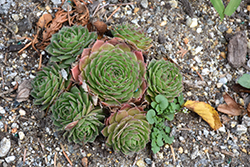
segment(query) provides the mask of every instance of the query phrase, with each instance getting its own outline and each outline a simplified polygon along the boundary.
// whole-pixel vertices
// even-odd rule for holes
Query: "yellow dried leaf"
[[[190,101],[189,99],[184,105],[185,107],[201,116],[210,126],[211,128],[215,130],[219,129],[222,125],[218,114],[216,110],[208,104],[204,102],[194,101]]]

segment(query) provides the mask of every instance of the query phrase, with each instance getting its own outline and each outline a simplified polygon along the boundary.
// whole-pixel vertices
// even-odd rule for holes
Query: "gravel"
[[[242,167],[249,166],[250,156],[249,135],[250,137],[250,119],[247,115],[230,117],[224,114],[219,113],[224,125],[217,131],[213,131],[206,122],[193,112],[178,113],[173,121],[169,123],[172,129],[171,133],[176,137],[171,147],[167,144],[162,147],[161,151],[153,156],[149,145],[142,151],[135,155],[125,156],[119,153],[114,153],[112,149],[105,147],[105,139],[101,136],[94,142],[83,146],[67,142],[62,136],[62,132],[56,130],[50,118],[50,114],[39,110],[39,107],[33,106],[31,97],[18,105],[15,101],[16,91],[0,96],[0,166],[54,166],[55,162],[58,166],[82,166],[82,159],[87,158],[89,167],[98,167],[119,166],[126,167],[135,165],[139,167],[150,166],[180,167],[195,166],[206,166],[210,167],[219,166],[225,167],[232,166]],[[250,43],[248,30],[249,12],[246,8],[246,2],[242,0],[241,5],[233,15],[221,21],[218,14],[212,6],[209,0],[202,0],[192,1],[193,17],[187,12],[184,0],[179,1],[175,0],[168,1],[154,0],[140,0],[131,5],[123,5],[107,22],[107,17],[119,6],[107,6],[98,12],[95,16],[106,22],[109,26],[124,23],[131,23],[143,27],[150,37],[154,39],[153,47],[148,51],[148,58],[169,58],[178,65],[183,75],[184,89],[184,98],[190,100],[205,101],[215,108],[224,101],[222,95],[227,92],[238,101],[241,105],[249,94],[244,93],[238,94],[232,90],[232,86],[238,78],[249,71],[241,67],[236,69],[230,66],[226,59],[228,41],[232,35],[239,31],[244,31],[247,37],[249,50]],[[1,92],[9,91],[15,86],[25,80],[34,78],[38,69],[39,55],[31,47],[19,54],[12,48],[28,44],[28,40],[15,41],[13,34],[0,23],[0,67],[1,71],[0,82]],[[61,0],[54,0],[48,1],[49,10],[46,10],[45,4],[40,0],[23,1],[19,0],[0,0],[0,22],[4,23],[15,32],[17,37],[26,37],[33,38],[32,34],[36,34],[35,25],[42,13],[49,12],[53,15],[56,11],[55,7],[60,6]],[[182,58],[178,52],[180,47],[188,51]],[[49,58],[46,52],[42,52],[44,66]],[[107,0],[106,3],[118,3],[121,1]],[[64,153],[68,156],[72,164],[66,159]],[[31,21],[33,28],[28,26]],[[175,159],[171,150],[174,149]],[[104,6],[104,1],[99,1]],[[42,4],[33,10],[40,3]],[[248,56],[246,61],[250,61]],[[123,1],[126,3],[131,1]]]

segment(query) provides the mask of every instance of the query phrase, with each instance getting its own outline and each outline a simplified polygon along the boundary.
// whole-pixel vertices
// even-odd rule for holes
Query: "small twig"
[[[178,128],[177,131],[185,131],[183,130],[191,131],[191,129],[189,128]]]
[[[201,74],[193,67],[191,67],[195,72],[196,70],[196,72],[201,79],[203,82],[204,80]]]
[[[31,45],[32,45],[32,41],[30,42],[24,46],[21,50],[18,51],[18,55],[19,54]]]
[[[56,167],[57,154],[57,152],[55,152],[54,159],[54,167]]]
[[[120,5],[119,7],[115,9],[107,19],[107,21],[120,9]]]
[[[45,153],[44,145],[41,143],[40,138],[38,138],[38,141],[41,146],[43,153]],[[45,160],[46,165],[48,162],[47,157],[44,156]]]
[[[5,132],[7,132],[7,124],[5,124]]]
[[[23,160],[24,164],[25,163],[26,157],[26,151],[28,150],[24,149]]]
[[[2,22],[0,20],[0,23],[1,25],[6,27],[13,35],[15,39],[15,41],[18,41],[15,33],[12,29]]]
[[[100,5],[100,3],[99,3],[95,10],[93,14],[93,18],[94,17],[96,13],[99,9]]]
[[[40,52],[39,65],[38,69],[39,71],[42,65],[42,54]]]
[[[173,145],[170,145],[171,151],[173,155],[173,159],[174,165],[176,161],[175,156],[174,150],[172,146]]]
[[[67,8],[68,20],[69,25],[71,26],[72,24],[70,20],[69,5],[68,7],[67,5]]]
[[[183,49],[180,45],[179,47],[180,51],[179,51],[176,53],[180,53],[182,60],[184,56],[189,50],[187,50]]]
[[[129,2],[131,3],[127,3],[113,4],[109,4],[109,6],[122,6],[127,5],[131,5],[135,2]]]
[[[31,119],[21,116],[20,119],[26,120],[34,122],[37,122],[35,120]]]
[[[136,163],[138,157],[137,153],[136,156],[132,165],[132,167],[134,167]]]
[[[73,164],[67,155],[64,150],[65,150],[63,145],[60,143],[60,145],[62,149],[64,155],[67,160],[70,164],[72,167]]]
[[[3,71],[1,67],[1,72],[2,84],[2,88],[4,88],[5,84],[3,73]]]

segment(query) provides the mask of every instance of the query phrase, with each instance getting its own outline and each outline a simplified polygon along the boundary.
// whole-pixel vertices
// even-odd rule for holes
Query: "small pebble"
[[[12,14],[12,17],[14,21],[18,21],[19,19],[19,15],[17,14]]]
[[[5,114],[6,112],[4,108],[0,106],[0,114]]]
[[[144,161],[149,165],[153,164],[152,163],[152,160],[149,158],[145,158]]]
[[[181,155],[183,152],[183,148],[181,146],[178,150],[178,151]]]
[[[192,18],[194,19],[188,18],[186,22],[186,25],[190,27],[191,28],[193,28],[197,26],[198,25],[198,21],[197,18]]]
[[[219,131],[225,133],[226,131],[224,124],[223,126],[218,129]]]
[[[200,28],[197,28],[196,32],[199,33],[203,32],[202,31],[202,28],[198,27]]]
[[[21,131],[19,132],[18,133],[19,139],[22,140],[25,138],[25,134]]]
[[[21,116],[25,116],[26,115],[26,111],[22,109],[21,110],[20,108],[19,113]]]
[[[9,156],[5,158],[5,160],[8,164],[9,163],[14,161],[16,157],[14,156]]]
[[[231,34],[232,32],[232,28],[229,28],[226,32],[227,34]]]
[[[144,8],[148,8],[148,1],[146,0],[142,0],[141,2],[141,6]]]
[[[240,135],[245,134],[247,131],[247,127],[244,125],[237,125],[236,132]]]
[[[11,143],[10,139],[8,139],[5,137],[1,140],[0,145],[0,157],[2,157],[6,156],[9,151],[11,147]]]
[[[138,167],[146,167],[147,166],[145,162],[141,159],[137,161],[136,164]]]

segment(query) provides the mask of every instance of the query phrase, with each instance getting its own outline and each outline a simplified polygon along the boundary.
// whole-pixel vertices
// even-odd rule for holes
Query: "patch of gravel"
[[[233,166],[241,167],[249,165],[250,157],[250,118],[245,115],[240,117],[230,117],[220,112],[220,116],[224,122],[223,127],[216,131],[212,130],[207,123],[194,113],[178,113],[173,121],[168,123],[172,129],[171,134],[176,137],[172,145],[175,155],[175,163],[170,145],[163,146],[160,152],[153,155],[149,146],[139,153],[131,156],[125,156],[119,153],[115,153],[110,149],[105,147],[105,139],[100,135],[94,143],[83,145],[85,146],[69,143],[62,138],[62,132],[56,132],[50,117],[50,113],[46,113],[32,104],[32,98],[17,105],[15,101],[16,92],[0,96],[0,166],[6,167],[11,166],[54,166],[55,162],[57,167],[64,166],[71,166],[65,157],[63,151],[67,154],[74,167],[82,166],[82,159],[87,156],[89,167],[97,167],[119,166],[126,167],[136,165],[140,167],[149,166],[183,167],[192,166],[197,167],[206,166],[210,167],[219,166],[225,167]],[[193,11],[193,16],[184,0],[179,1],[175,0],[168,1],[154,0],[134,1],[133,5],[120,6],[119,10],[107,21],[108,16],[119,6],[107,6],[98,12],[94,17],[99,18],[111,26],[123,23],[131,23],[143,27],[150,37],[154,39],[153,47],[148,51],[148,58],[168,58],[175,62],[181,70],[185,87],[184,94],[186,100],[204,101],[215,107],[224,102],[222,95],[226,91],[240,103],[244,104],[244,96],[240,96],[231,90],[231,85],[235,83],[240,76],[247,72],[244,68],[233,69],[226,61],[228,39],[237,31],[244,31],[249,39],[248,23],[250,18],[246,6],[246,2],[242,0],[241,5],[231,17],[227,17],[221,22],[218,14],[212,6],[209,0],[202,0],[190,1]],[[34,78],[38,67],[39,55],[31,48],[27,49],[20,54],[14,49],[29,43],[28,40],[15,41],[11,32],[4,26],[0,24],[0,65],[1,71],[0,82],[1,92],[7,91],[24,80]],[[60,0],[47,1],[48,9],[42,0],[30,0],[26,1],[14,0],[0,0],[0,21],[7,25],[20,37],[31,37],[35,32],[35,24],[40,16],[45,12],[53,14],[57,11],[52,8],[59,6]],[[49,56],[43,51],[43,66],[47,63]],[[179,52],[180,47],[188,51],[182,58]],[[105,2],[118,4],[120,1],[111,0]],[[33,9],[40,3],[42,4],[35,10]],[[106,5],[102,0],[100,5]]]

